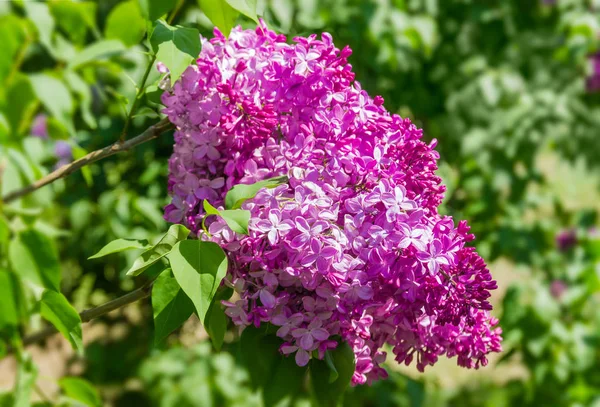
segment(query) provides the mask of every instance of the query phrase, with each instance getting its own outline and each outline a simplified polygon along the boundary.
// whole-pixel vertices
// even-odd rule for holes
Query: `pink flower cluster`
[[[445,190],[435,173],[437,156],[434,145],[421,142],[422,132],[408,120],[384,110],[382,97],[371,98],[359,85],[347,60],[351,53],[350,48],[336,49],[329,34],[294,38],[293,44],[261,24],[255,31],[234,29],[228,39],[215,29],[215,39],[203,40],[202,54],[163,97],[165,112],[176,127],[174,153],[170,160],[169,186],[173,199],[164,211],[167,221],[186,224],[203,239],[212,239],[227,251],[230,262],[227,280],[237,291],[240,300],[227,304],[226,314],[240,327],[270,323],[278,327],[276,333],[282,340],[281,353],[293,354],[299,366],[306,365],[310,358],[322,358],[342,340],[351,345],[357,358],[353,384],[361,384],[387,376],[381,365],[387,356],[382,347],[389,344],[399,364],[415,360],[420,371],[436,362],[440,355],[457,356],[459,365],[474,369],[487,363],[486,354],[501,351],[501,330],[490,315],[489,292],[497,286],[484,262],[466,243],[474,238],[464,220],[456,224],[436,211]],[[234,184],[248,184],[285,174],[290,181],[271,189],[264,189],[242,206],[252,213],[247,236],[232,232],[221,219],[211,215],[207,220],[209,235],[202,231],[203,199],[222,207],[226,193]]]

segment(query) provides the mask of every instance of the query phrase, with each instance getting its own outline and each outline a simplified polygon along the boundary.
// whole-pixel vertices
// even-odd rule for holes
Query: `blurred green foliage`
[[[556,157],[560,165],[579,165],[585,170],[571,173],[568,182],[598,202],[600,170],[600,94],[587,93],[584,80],[590,74],[589,55],[600,48],[600,1],[588,0],[260,0],[257,13],[272,27],[291,36],[328,30],[340,48],[349,43],[356,77],[371,95],[381,94],[389,110],[411,118],[425,130],[425,138],[439,140],[440,174],[448,188],[442,211],[470,221],[478,250],[489,262],[501,258],[517,265],[521,275],[506,292],[499,314],[505,337],[504,352],[499,363],[524,367],[526,375],[519,379],[476,380],[449,390],[431,378],[391,372],[389,380],[347,391],[344,403],[349,406],[600,406],[600,233],[596,207],[585,208],[568,204],[570,197],[540,165],[546,156]],[[177,7],[174,23],[211,36],[211,1],[103,1],[0,2],[0,192],[3,196],[47,174],[58,163],[58,141],[68,142],[75,158],[119,140],[149,61],[150,40],[145,37],[148,22]],[[61,291],[78,311],[129,292],[137,282],[124,276],[139,252],[131,251],[112,255],[101,262],[87,259],[111,240],[124,237],[153,241],[168,228],[161,214],[167,200],[167,163],[173,143],[169,134],[124,154],[107,159],[0,208],[0,331],[7,337],[16,325],[24,335],[40,326],[35,292],[20,280],[20,273],[32,273],[41,286],[52,285],[55,273],[62,274]],[[221,352],[215,352],[208,341],[185,347],[174,335],[158,348],[153,344],[150,323],[152,311],[148,303],[140,309],[143,318],[126,335],[87,343],[84,377],[95,385],[106,402],[114,405],[201,406],[260,406],[262,400],[252,388],[237,347],[228,336]],[[126,136],[137,135],[159,117],[159,74],[153,67]],[[60,396],[52,401],[63,405],[99,403],[88,382],[62,381]],[[14,405],[30,397],[27,388],[2,395],[0,405]],[[35,380],[36,370],[30,360],[22,360],[19,383]],[[255,26],[251,12],[235,20],[247,28]],[[41,116],[47,137],[31,136]],[[115,327],[127,317],[104,317],[104,324]],[[311,401],[298,395],[289,405],[307,406]]]

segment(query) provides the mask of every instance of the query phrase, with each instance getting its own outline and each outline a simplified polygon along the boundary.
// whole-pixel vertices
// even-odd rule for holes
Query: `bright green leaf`
[[[171,251],[178,242],[187,238],[189,231],[184,225],[172,225],[167,232],[156,245],[146,251],[137,259],[135,261],[131,268],[128,270],[127,275],[137,276],[149,267],[157,262]]]
[[[206,200],[204,200],[203,205],[205,210],[208,215],[215,215],[219,216],[223,218],[227,224],[234,232],[242,234],[248,234],[248,223],[250,219],[250,212],[246,210],[237,209],[233,210],[227,210],[219,211]]]
[[[107,19],[105,30],[105,37],[108,39],[119,39],[127,46],[131,46],[137,44],[144,36],[146,29],[146,23],[141,13],[140,6],[136,0],[130,0],[119,4],[112,10]]]
[[[79,99],[79,107],[83,119],[88,126],[94,130],[97,126],[97,121],[91,110],[92,102],[92,96],[91,87],[75,72],[67,70],[64,73],[65,80],[71,91],[77,95]]]
[[[310,367],[311,383],[316,401],[319,406],[336,407],[340,402],[344,392],[349,385],[355,369],[355,365],[354,354],[351,348],[346,342],[341,342],[336,349],[329,351],[330,357],[329,361],[324,360],[312,359],[310,363]],[[335,371],[338,376],[336,380],[331,381],[332,375],[332,369],[330,365],[334,366]]]
[[[18,234],[9,244],[9,261],[14,272],[22,278],[30,281],[35,284],[52,290],[59,291],[60,278],[61,272],[56,249],[53,242],[45,236],[31,228]]]
[[[74,108],[73,100],[67,87],[62,81],[48,74],[35,74],[30,76],[30,80],[33,88],[39,99],[50,114],[68,129],[72,135],[74,132],[72,120],[72,115]]]
[[[121,41],[112,39],[114,40],[103,40],[93,43],[79,52],[74,58],[69,61],[68,69],[75,69],[89,63],[94,63],[103,58],[107,58],[123,52],[126,48]]]
[[[102,401],[97,391],[91,383],[84,379],[77,377],[65,377],[59,380],[59,384],[66,396],[77,401],[82,403],[86,406],[91,407],[102,407]]]
[[[83,353],[81,318],[77,312],[68,301],[61,293],[50,290],[45,290],[42,296],[40,307],[40,312],[43,317],[55,326],[60,333],[71,343],[72,347],[80,353]]]
[[[159,344],[172,332],[183,324],[194,313],[194,305],[181,288],[177,281],[171,274],[171,270],[165,270],[157,279],[152,288],[152,304],[155,330],[154,334],[155,344]]]
[[[3,55],[0,59],[0,83],[4,83],[4,79],[8,76],[16,59],[15,57],[21,48],[26,38],[26,30],[24,20],[13,14],[0,16],[0,55]],[[0,88],[0,103],[2,100],[3,90]]]
[[[53,51],[52,36],[55,26],[55,22],[53,17],[50,12],[48,5],[46,3],[38,2],[24,2],[24,7],[28,17],[34,24],[38,32],[40,42],[51,52]]]
[[[87,259],[94,259],[102,257],[111,254],[128,250],[137,249],[144,249],[148,248],[149,244],[147,240],[123,239],[117,239],[110,242],[106,245],[98,252],[92,256]]]
[[[14,402],[11,407],[31,407],[31,393],[37,377],[38,371],[30,355],[28,354],[22,354],[18,368],[17,377],[13,394]]]
[[[217,289],[227,270],[227,257],[221,248],[215,243],[196,240],[186,240],[178,243],[168,255],[172,270],[178,283],[194,304],[200,320],[204,323],[210,305]]]
[[[239,13],[239,12],[229,5],[226,0],[198,0],[198,3],[201,9],[204,13],[219,30],[227,37],[234,26]]]
[[[26,134],[29,130],[29,124],[27,119],[32,116],[33,110],[37,104],[37,96],[28,77],[19,73],[13,77],[12,83],[5,89],[6,93],[6,97],[10,102],[3,109],[12,134],[17,135]]]
[[[158,61],[162,62],[169,69],[172,83],[176,81],[195,58],[197,58],[201,49],[200,37],[199,33],[196,29],[177,26],[173,27],[163,21],[159,20],[150,38],[150,43]]]
[[[232,189],[228,191],[225,200],[225,205],[226,209],[238,209],[245,201],[254,197],[261,188],[273,188],[288,182],[288,176],[280,176],[257,182],[253,184],[241,184],[235,185]]]
[[[236,10],[258,23],[257,10],[257,0],[226,0],[227,3]]]

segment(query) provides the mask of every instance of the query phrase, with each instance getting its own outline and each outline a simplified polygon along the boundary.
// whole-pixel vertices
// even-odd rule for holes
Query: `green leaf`
[[[283,341],[275,335],[276,329],[269,325],[261,326],[259,329],[252,326],[245,328],[241,335],[240,342],[242,361],[248,370],[254,388],[262,388],[268,384],[272,376],[278,360],[283,357],[279,352],[279,348]]]
[[[339,378],[339,374],[335,365],[330,351],[325,353],[325,357],[324,359],[326,363],[330,370],[329,384],[334,382]]]
[[[12,407],[29,407],[31,404],[31,395],[33,387],[37,377],[38,371],[30,355],[28,354],[22,354],[22,358],[18,367],[17,377],[13,394],[14,400]]]
[[[238,209],[245,201],[254,197],[261,188],[273,188],[279,185],[287,183],[289,180],[287,176],[280,176],[257,182],[253,184],[241,184],[235,185],[232,189],[228,191],[225,200],[225,209]]]
[[[62,294],[51,290],[45,290],[42,296],[40,307],[40,312],[43,317],[55,326],[60,333],[70,342],[73,348],[81,354],[83,350],[81,319],[77,312]]]
[[[30,81],[35,92],[47,111],[56,119],[68,129],[72,135],[74,131],[72,120],[72,116],[74,105],[69,91],[65,84],[60,80],[48,74],[35,74],[30,76]]]
[[[61,272],[57,252],[52,241],[45,236],[33,229],[28,229],[18,234],[9,244],[9,261],[14,272],[22,278],[30,281],[35,284],[55,291],[59,291]]]
[[[92,96],[91,87],[76,73],[68,70],[64,72],[64,77],[67,84],[73,93],[77,95],[79,99],[79,107],[83,119],[88,126],[92,129],[97,128],[97,122],[91,110],[92,104]]]
[[[87,186],[90,187],[93,185],[93,177],[90,166],[82,166],[81,171],[82,175]],[[81,147],[76,145],[72,145],[72,151],[73,159],[76,160],[81,159],[89,153]]]
[[[227,224],[234,232],[247,235],[248,233],[248,225],[251,215],[250,211],[238,209],[232,210],[227,210],[219,211],[213,206],[205,199],[203,205],[205,210],[208,215],[215,215],[219,216],[223,218]]]
[[[50,10],[59,26],[66,32],[74,43],[80,45],[85,43],[88,30],[89,28],[99,36],[96,24],[96,13],[97,5],[92,1],[53,1],[49,3]]]
[[[216,299],[212,302],[207,313],[205,324],[205,328],[216,350],[220,350],[222,346],[227,328],[227,319],[222,306]]]
[[[146,23],[142,15],[139,4],[136,0],[130,0],[119,4],[112,10],[107,19],[105,30],[105,37],[108,39],[119,39],[127,46],[131,46],[137,44],[144,36],[146,29]]]
[[[16,61],[16,56],[23,44],[27,35],[26,32],[26,25],[25,20],[18,17],[14,14],[10,14],[6,15],[0,16],[0,51],[2,54],[2,58],[0,58],[0,83],[4,83],[4,79],[9,75],[13,65]],[[0,101],[3,101],[3,89],[0,88]]]
[[[32,116],[31,113],[37,104],[37,96],[28,77],[20,73],[15,75],[10,85],[6,90],[6,97],[9,101],[3,109],[10,127],[12,135],[21,135],[29,130],[29,124],[27,119]]]
[[[150,39],[150,43],[158,61],[163,62],[170,72],[171,80],[174,83],[191,63],[199,54],[201,49],[200,36],[199,32],[195,29],[178,26],[173,27],[162,21],[158,20]]]
[[[324,360],[312,359],[310,363],[310,374],[312,387],[316,401],[318,406],[336,406],[340,404],[344,392],[350,383],[355,367],[354,353],[350,347],[346,342],[342,342],[336,349],[329,351],[330,355],[330,361]],[[338,377],[332,382],[332,370],[331,363]]]
[[[135,261],[131,268],[128,270],[127,275],[137,276],[149,267],[157,262],[171,251],[178,242],[186,239],[189,234],[189,229],[182,225],[172,225],[166,234],[162,237],[158,243],[145,252],[137,259]]]
[[[55,22],[47,4],[39,2],[25,2],[23,5],[28,17],[34,24],[37,30],[40,42],[51,52],[53,51],[52,36],[55,26]]]
[[[103,40],[95,42],[82,50],[69,61],[68,68],[72,70],[89,63],[94,63],[103,58],[107,58],[123,52],[126,48],[121,41],[112,39],[114,40]]]
[[[165,270],[157,279],[152,288],[152,304],[155,330],[154,334],[155,344],[159,344],[172,332],[179,327],[191,316],[194,311],[194,305],[181,288],[177,281],[171,274],[171,270]]]
[[[17,304],[18,298],[17,299],[18,293],[13,284],[14,276],[9,273],[8,271],[0,269],[0,330],[6,327],[16,327],[19,323],[19,313]]]
[[[202,11],[221,32],[227,37],[234,26],[239,13],[239,12],[229,5],[226,0],[198,0],[198,3]]]
[[[92,256],[87,259],[94,259],[103,257],[107,255],[128,250],[137,249],[144,249],[148,248],[149,244],[147,240],[123,239],[117,239],[110,242],[106,245],[98,252]]]
[[[148,20],[152,22],[158,19],[169,12],[169,11],[175,7],[177,0],[139,0],[140,7],[142,11],[143,16]]]
[[[80,402],[89,407],[102,407],[102,401],[97,391],[91,383],[84,379],[77,377],[65,377],[59,380],[59,384],[66,396]]]
[[[253,20],[258,24],[257,9],[257,0],[226,0],[227,3],[236,10]]]
[[[227,270],[227,257],[221,248],[215,243],[196,240],[186,240],[178,243],[168,255],[174,275],[183,290],[193,302],[200,320],[205,323],[207,313],[216,291]]]
[[[297,365],[293,356],[285,356],[278,354],[275,360],[275,365],[272,370],[270,379],[263,389],[263,400],[265,407],[288,405],[301,391],[303,387],[304,381],[307,371],[307,367],[301,367]]]

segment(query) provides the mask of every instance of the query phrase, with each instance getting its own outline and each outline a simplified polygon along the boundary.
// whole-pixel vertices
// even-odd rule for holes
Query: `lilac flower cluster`
[[[348,60],[350,48],[336,49],[329,34],[295,38],[292,45],[262,24],[254,31],[235,28],[227,39],[216,29],[214,39],[204,40],[200,57],[162,98],[168,117],[176,126],[174,153],[170,160],[169,187],[173,201],[164,209],[167,221],[185,224],[203,239],[216,241],[227,251],[230,263],[227,279],[240,296],[236,302],[226,302],[226,314],[240,327],[269,323],[278,327],[282,354],[293,354],[298,365],[306,365],[310,358],[322,358],[342,340],[350,344],[357,358],[353,384],[361,384],[387,376],[381,365],[387,356],[382,347],[390,345],[397,361],[409,365],[414,358],[420,371],[436,362],[440,355],[457,356],[459,365],[474,369],[487,363],[486,354],[501,351],[501,330],[490,315],[489,292],[497,286],[484,262],[467,243],[474,238],[464,220],[455,225],[452,218],[437,213],[444,189],[435,173],[438,156],[432,144],[421,142],[422,132],[408,120],[385,111],[382,97],[371,98],[355,80]],[[237,184],[248,184],[284,174],[290,181],[271,189],[263,189],[242,207],[252,213],[247,236],[233,233],[221,218],[207,217],[208,234],[202,230],[204,198],[222,208],[226,192]]]
[[[586,80],[586,85],[587,91],[591,93],[600,91],[600,52],[595,53],[597,54],[592,55],[589,59],[591,65],[591,69],[592,69],[591,73]]]

